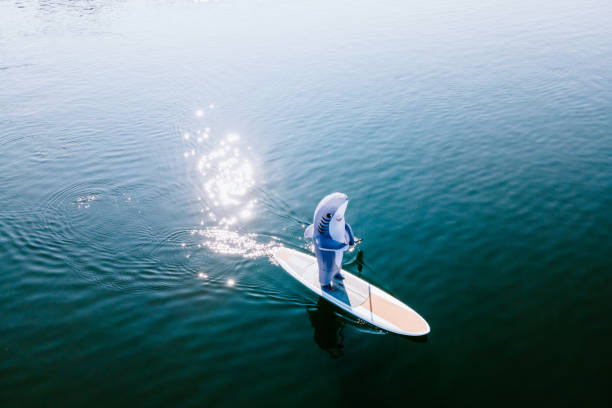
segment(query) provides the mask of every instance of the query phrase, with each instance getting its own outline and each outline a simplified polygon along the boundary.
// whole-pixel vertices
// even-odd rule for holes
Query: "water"
[[[425,2],[202,2],[28,1],[0,3],[0,402],[2,406],[312,406],[404,406],[408,404],[478,406],[609,406],[612,326],[612,31],[610,2]],[[382,332],[349,318],[311,294],[271,262],[270,248],[279,245],[308,250],[302,234],[319,199],[336,190],[352,198],[346,216],[363,244],[345,258],[345,268],[384,288],[419,311],[433,327],[430,335],[421,342]]]

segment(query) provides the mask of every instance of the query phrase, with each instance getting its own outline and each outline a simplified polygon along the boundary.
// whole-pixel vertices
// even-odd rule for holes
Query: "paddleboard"
[[[345,279],[333,281],[334,290],[327,290],[322,288],[319,282],[318,264],[315,257],[295,250],[283,247],[277,247],[273,252],[274,257],[283,269],[309,289],[323,298],[354,316],[382,329],[399,334],[409,336],[420,336],[429,333],[430,328],[426,320],[411,308],[382,290],[362,279],[344,270],[341,272]]]

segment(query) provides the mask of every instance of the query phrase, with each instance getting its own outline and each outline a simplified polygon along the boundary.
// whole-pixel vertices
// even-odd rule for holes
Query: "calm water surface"
[[[306,2],[242,1],[192,2],[180,1],[80,1],[0,2],[0,406],[36,406],[356,406],[456,405],[463,406],[610,406],[612,359],[612,6],[609,1],[479,2]],[[269,251],[278,244],[308,251],[302,234],[320,197],[337,190],[352,198],[346,215],[363,244],[345,258],[345,268],[368,279],[414,307],[430,322],[432,333],[419,341],[378,331],[339,312],[310,293],[272,262]]]

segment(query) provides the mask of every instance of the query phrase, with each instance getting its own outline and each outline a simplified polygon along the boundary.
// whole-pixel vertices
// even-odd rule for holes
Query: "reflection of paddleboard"
[[[342,281],[334,281],[334,290],[330,291],[322,289],[318,277],[318,268],[316,258],[298,251],[282,247],[274,249],[273,255],[283,268],[291,275],[312,291],[351,314],[373,325],[394,333],[411,336],[418,336],[427,334],[430,330],[428,323],[417,313],[409,307],[380,289],[342,269],[342,275],[346,278]]]

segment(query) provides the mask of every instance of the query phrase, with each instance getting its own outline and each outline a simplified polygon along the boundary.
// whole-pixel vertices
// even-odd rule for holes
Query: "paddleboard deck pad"
[[[410,336],[420,336],[429,333],[430,328],[427,322],[416,312],[402,302],[364,280],[342,269],[343,280],[333,280],[334,290],[323,289],[319,282],[318,264],[315,257],[289,248],[280,247],[273,250],[273,255],[282,268],[309,289],[323,298],[354,316],[382,329],[399,334]]]

